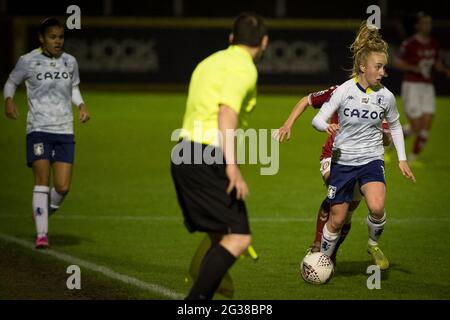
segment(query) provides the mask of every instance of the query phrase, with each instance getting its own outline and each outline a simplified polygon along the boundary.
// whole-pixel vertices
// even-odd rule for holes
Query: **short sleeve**
[[[328,121],[332,116],[339,108],[341,104],[342,100],[343,91],[345,90],[342,85],[332,92],[332,93],[328,101],[323,104],[320,110],[317,114],[313,119],[312,123],[313,127],[320,131],[325,131],[328,126]]]
[[[326,101],[324,102],[323,103],[321,107],[321,111],[326,109],[327,110],[323,112],[327,114],[327,120],[331,117],[334,112],[339,108],[342,102],[343,93],[344,89],[343,87],[338,87],[338,88],[330,92],[328,96]]]
[[[329,100],[333,92],[337,87],[338,86],[333,86],[329,88],[328,89],[316,92],[311,93],[308,97],[308,101],[311,106],[316,109],[317,109],[321,108],[324,103]]]
[[[244,102],[248,96],[250,94],[255,91],[256,83],[256,73],[241,69],[228,72],[222,85],[220,97],[219,104],[223,104],[229,107],[239,114]]]

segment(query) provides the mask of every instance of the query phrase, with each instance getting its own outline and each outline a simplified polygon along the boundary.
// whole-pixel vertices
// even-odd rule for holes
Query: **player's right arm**
[[[17,119],[19,115],[18,110],[13,100],[17,87],[23,82],[26,77],[27,72],[26,67],[26,63],[24,57],[21,57],[18,61],[15,67],[10,74],[9,77],[4,86],[5,113],[6,117],[13,119]]]
[[[234,188],[236,192],[237,199],[241,199],[244,200],[248,195],[249,191],[246,183],[242,176],[236,160],[236,156],[235,137],[234,132],[238,125],[239,117],[237,112],[227,105],[222,104],[219,106],[218,121],[219,129],[222,141],[222,148],[226,164],[226,174],[229,180],[229,183],[227,189],[227,193],[230,194]]]
[[[337,111],[340,105],[341,101],[341,95],[342,87],[338,87],[332,94],[328,101],[324,103],[317,115],[313,118],[312,125],[315,129],[319,131],[326,132],[330,135],[335,134],[340,128],[339,124],[335,123],[328,123],[328,121],[333,114]]]
[[[19,116],[20,115],[18,110],[13,101],[12,98],[8,97],[5,101],[5,113],[6,117],[11,119],[16,120]]]
[[[15,120],[19,117],[19,113],[17,108],[14,103],[13,98],[17,87],[15,83],[9,79],[5,82],[4,89],[5,109],[5,113],[6,117]]]
[[[221,136],[221,145],[226,163],[225,171],[229,181],[227,192],[229,195],[235,188],[237,199],[243,200],[248,196],[249,192],[248,187],[241,173],[236,160],[236,146],[235,131],[239,124],[239,115],[244,101],[249,92],[253,92],[257,77],[256,68],[254,73],[250,73],[245,69],[241,69],[237,68],[230,72],[222,85],[221,94],[219,101],[218,126]]]

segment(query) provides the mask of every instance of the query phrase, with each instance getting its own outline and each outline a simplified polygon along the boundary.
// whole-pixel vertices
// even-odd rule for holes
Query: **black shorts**
[[[225,172],[225,165],[221,163],[207,164],[203,162],[199,164],[194,164],[194,146],[199,144],[188,141],[180,141],[177,145],[186,148],[192,147],[191,162],[187,163],[175,164],[172,157],[171,171],[177,194],[179,204],[182,210],[185,224],[189,232],[199,231],[226,234],[250,234],[250,228],[246,209],[244,201],[237,200],[235,189],[231,194],[227,194],[226,190],[229,182]],[[202,145],[197,150],[203,150],[208,146]],[[213,151],[221,153],[221,149],[215,148]]]

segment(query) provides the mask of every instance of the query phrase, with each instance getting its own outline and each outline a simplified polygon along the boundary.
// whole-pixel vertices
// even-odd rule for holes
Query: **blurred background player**
[[[325,102],[328,101],[337,86],[332,86],[330,88],[309,94],[301,99],[294,107],[288,118],[282,126],[274,134],[274,138],[281,142],[290,139],[292,127],[307,107],[311,106],[316,109],[320,109]],[[357,208],[362,198],[359,185],[355,183],[353,198],[349,208],[348,216],[341,230],[341,235],[331,258],[336,265],[336,257],[338,250],[350,231],[351,227],[353,213]],[[320,206],[317,216],[315,238],[310,248],[311,253],[320,251],[320,244],[324,226],[329,219],[330,206],[326,198]],[[331,134],[327,139],[325,143],[322,147],[322,152],[320,158],[320,169],[321,175],[326,186],[328,188],[329,177],[331,164],[332,150],[335,134]],[[383,120],[383,141],[384,145],[390,145],[390,135],[387,122]],[[339,123],[338,114],[334,113],[329,123]]]
[[[381,81],[385,74],[385,68],[388,56],[387,52],[388,46],[375,27],[368,27],[364,21],[351,48],[353,55],[353,67],[351,79],[340,85],[314,118],[312,124],[317,130],[336,135],[334,142],[328,191],[328,201],[331,205],[330,217],[324,227],[321,242],[321,251],[331,257],[334,252],[340,237],[342,228],[348,217],[349,206],[352,201],[355,184],[359,184],[369,210],[367,221],[369,233],[368,251],[376,265],[382,270],[386,270],[389,266],[389,261],[379,247],[378,242],[386,224],[385,199],[384,154],[382,120],[386,119],[389,125],[393,141],[397,151],[399,162],[399,167],[403,175],[415,182],[415,178],[407,163],[404,148],[404,140],[394,95],[385,87],[381,85]],[[339,124],[330,123],[326,121],[336,112],[338,112]]]
[[[401,90],[401,94],[404,105],[404,110],[409,122],[405,127],[405,135],[409,135],[411,130],[415,137],[412,151],[408,156],[409,160],[415,160],[426,144],[431,127],[435,110],[435,90],[433,84],[433,77],[432,72],[433,68],[437,71],[445,74],[450,78],[450,69],[444,66],[439,55],[439,45],[436,39],[431,37],[432,25],[432,17],[424,12],[420,12],[416,14],[414,26],[416,33],[402,43],[399,56],[394,59],[394,65],[399,69],[403,71],[404,75]]]
[[[189,232],[199,231],[208,233],[212,244],[202,261],[198,275],[186,299],[191,300],[204,300],[212,298],[223,277],[239,256],[247,250],[251,243],[251,235],[247,212],[244,200],[248,194],[248,188],[236,161],[235,138],[234,133],[239,124],[245,123],[245,117],[255,108],[256,96],[257,70],[255,64],[267,46],[268,40],[265,22],[259,15],[252,13],[242,13],[235,19],[229,40],[231,45],[227,49],[216,52],[199,63],[195,69],[190,80],[186,111],[180,136],[183,140],[176,145],[172,154],[171,171],[177,194],[179,204],[183,212],[185,224]],[[211,162],[204,159],[205,152],[218,160]],[[178,155],[189,158],[180,162],[175,160]]]
[[[37,234],[35,248],[45,248],[49,246],[48,233],[49,198],[50,193],[50,212],[58,209],[69,191],[72,173],[72,166],[74,159],[74,144],[72,102],[79,108],[79,117],[81,122],[89,121],[89,114],[85,105],[78,87],[80,81],[77,62],[75,57],[63,52],[64,38],[64,27],[58,20],[50,18],[43,21],[39,30],[39,39],[41,47],[21,56],[9,77],[4,87],[5,111],[7,118],[18,119],[19,113],[13,101],[16,89],[24,80],[26,84],[29,108],[26,131],[27,165],[32,168],[34,176],[34,187],[32,201],[33,213]],[[53,188],[49,189],[50,172],[52,168]]]

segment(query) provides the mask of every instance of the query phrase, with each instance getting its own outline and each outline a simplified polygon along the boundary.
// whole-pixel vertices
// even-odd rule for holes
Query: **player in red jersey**
[[[415,137],[412,153],[407,158],[411,160],[416,159],[427,141],[435,110],[435,92],[433,84],[432,69],[445,74],[450,78],[450,68],[445,67],[439,55],[439,45],[437,41],[431,37],[432,25],[432,17],[420,11],[416,16],[415,27],[416,33],[402,43],[399,56],[395,58],[394,65],[404,73],[401,92],[405,112]]]
[[[337,86],[333,86],[328,89],[312,93],[304,97],[296,104],[286,122],[274,134],[273,138],[281,142],[290,139],[292,127],[296,121],[306,109],[309,105],[316,109],[320,109],[325,102],[330,98]],[[313,243],[310,248],[312,252],[319,252],[323,229],[324,226],[328,220],[330,211],[330,205],[325,198],[320,207],[317,216],[315,238]],[[349,212],[348,217],[342,229],[340,238],[337,244],[332,257],[333,262],[336,263],[336,254],[340,245],[343,243],[351,228],[351,220],[353,213],[357,208],[362,198],[359,185],[355,185],[352,202],[349,207]],[[328,188],[328,180],[330,173],[332,150],[335,134],[328,137],[325,143],[322,147],[322,152],[320,158],[320,170],[323,180]],[[389,128],[386,122],[383,122],[383,139],[384,145],[390,145],[390,140]],[[339,124],[337,112],[331,118],[330,123],[335,124]]]

